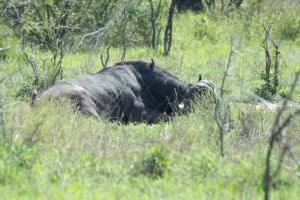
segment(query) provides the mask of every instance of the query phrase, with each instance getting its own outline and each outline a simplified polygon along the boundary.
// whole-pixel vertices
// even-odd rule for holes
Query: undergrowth
[[[272,96],[275,103],[277,93],[281,94],[281,98],[286,98],[286,90],[290,85],[300,65],[298,23],[299,5],[290,0],[288,4],[278,0],[272,6],[262,3],[260,13],[247,1],[240,9],[230,13],[216,12],[194,13],[190,12],[175,14],[174,20],[172,49],[169,57],[162,57],[162,44],[156,51],[147,46],[134,43],[127,51],[125,60],[142,59],[150,61],[151,57],[155,58],[156,64],[172,72],[187,83],[196,83],[200,72],[204,78],[214,83],[218,92],[230,50],[231,40],[234,45],[234,52],[224,89],[224,102],[228,103],[230,111],[222,120],[225,128],[224,143],[225,158],[219,155],[219,131],[214,118],[214,106],[199,103],[190,114],[173,117],[169,123],[159,123],[154,125],[140,124],[125,125],[103,121],[97,121],[92,117],[84,116],[77,112],[67,103],[44,102],[32,109],[28,104],[29,98],[28,91],[45,87],[31,84],[32,69],[18,46],[20,41],[12,37],[0,38],[0,47],[10,46],[15,48],[0,53],[0,76],[12,75],[1,83],[0,116],[0,190],[2,199],[258,199],[263,197],[263,176],[270,131],[275,113],[256,101],[248,102],[255,88],[260,88],[259,94],[267,99]],[[280,47],[280,52],[284,62],[280,67],[280,85],[275,92],[263,90],[264,79],[261,73],[265,67],[265,53],[260,44],[264,38],[264,31],[261,22],[273,24],[272,35]],[[98,72],[102,69],[100,54],[106,51],[107,45],[91,52],[68,50],[62,62],[64,79],[70,79]],[[286,156],[277,177],[272,182],[272,199],[297,199],[300,191],[299,170],[292,156]],[[300,160],[299,133],[299,116],[290,123],[286,138],[290,143],[296,159]],[[122,47],[114,46],[110,51],[109,65],[119,62],[123,51]],[[49,55],[45,52],[37,50],[35,59],[38,66],[44,66],[43,61],[48,62]],[[281,153],[281,145],[276,145],[271,162],[274,173]],[[289,97],[290,101],[297,104],[300,99],[299,82],[293,96]],[[48,69],[40,67],[40,73],[46,78]],[[278,12],[282,12],[274,23],[274,16]]]

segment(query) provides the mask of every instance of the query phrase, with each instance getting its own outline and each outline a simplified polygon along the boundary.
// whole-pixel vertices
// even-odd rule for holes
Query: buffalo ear
[[[200,82],[202,79],[202,75],[200,73],[199,76],[198,82]]]

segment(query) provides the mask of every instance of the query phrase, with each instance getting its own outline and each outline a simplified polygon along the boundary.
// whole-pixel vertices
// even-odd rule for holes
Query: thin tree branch
[[[269,141],[269,145],[267,153],[266,161],[266,165],[264,178],[264,182],[265,200],[269,200],[270,198],[270,188],[271,182],[273,177],[270,175],[271,171],[271,158],[274,145],[276,138],[280,135],[282,135],[282,132],[288,125],[293,118],[300,113],[300,109],[299,109],[294,112],[289,114],[285,119],[281,125],[280,124],[279,122],[282,115],[286,108],[287,104],[287,97],[282,103],[277,112],[273,125],[271,129],[271,135]],[[295,78],[290,88],[289,95],[291,97],[297,84],[300,71],[296,73]],[[278,164],[277,169],[281,168]]]
[[[23,32],[22,40],[22,44],[21,48],[23,53],[24,54],[26,59],[30,64],[34,74],[34,82],[35,86],[37,83],[38,85],[39,79],[37,68],[34,61],[30,59],[25,49],[26,48],[25,39],[24,33]]]
[[[227,62],[225,66],[225,70],[222,79],[220,91],[220,95],[218,97],[217,94],[215,94],[216,98],[216,104],[214,113],[216,122],[219,129],[219,136],[220,148],[220,152],[221,156],[224,156],[224,146],[223,142],[224,132],[224,123],[221,121],[220,116],[220,104],[225,90],[224,89],[225,82],[226,78],[228,75],[228,71],[230,67],[231,62],[233,53],[234,53],[233,41],[231,39],[231,47],[229,55]]]

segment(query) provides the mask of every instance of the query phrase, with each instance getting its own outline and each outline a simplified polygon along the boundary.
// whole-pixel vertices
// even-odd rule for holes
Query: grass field
[[[6,52],[6,58],[0,61],[0,77],[7,74],[14,74],[1,84],[1,94],[0,105],[3,105],[0,124],[0,199],[262,199],[264,195],[264,176],[269,138],[276,114],[276,110],[271,111],[258,101],[244,102],[252,98],[251,93],[262,84],[261,73],[265,67],[265,52],[261,46],[265,35],[262,24],[272,25],[270,36],[278,44],[281,58],[279,80],[282,90],[288,90],[296,72],[300,70],[300,18],[298,14],[300,10],[300,4],[293,1],[277,1],[273,5],[263,4],[259,15],[247,5],[227,16],[217,12],[175,14],[172,49],[169,57],[162,57],[162,45],[155,51],[145,46],[131,46],[127,51],[126,60],[155,58],[158,65],[170,71],[188,83],[195,83],[200,72],[204,78],[213,82],[219,90],[232,43],[234,50],[225,84],[226,91],[221,104],[223,117],[225,106],[230,105],[230,115],[225,118],[224,157],[220,156],[219,130],[214,117],[214,105],[197,104],[194,111],[188,115],[174,117],[170,123],[159,123],[154,125],[140,124],[124,125],[105,121],[101,122],[74,112],[68,102],[60,106],[50,101],[31,110],[28,106],[29,97],[16,97],[23,88],[30,87],[28,76],[32,75],[32,71],[19,47],[19,41],[14,38],[3,41],[3,45],[17,47]],[[289,153],[284,157],[279,171],[271,183],[271,199],[298,199],[300,191],[300,171],[295,160],[300,160],[300,116],[292,120],[286,133],[286,140],[290,145],[294,158]],[[101,69],[100,54],[107,49],[103,46],[100,50],[92,52],[67,52],[63,61],[64,79],[70,79],[97,72]],[[283,147],[279,140],[275,145],[271,161],[271,175],[275,172]],[[112,47],[109,65],[120,61],[122,49]],[[300,86],[298,82],[291,100],[295,105],[300,103]],[[274,104],[282,99],[278,94],[273,100]],[[285,115],[294,109],[289,108]],[[39,57],[48,56],[42,53]]]

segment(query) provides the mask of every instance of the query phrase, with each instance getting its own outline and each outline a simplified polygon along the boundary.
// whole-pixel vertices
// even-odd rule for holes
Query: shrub
[[[23,98],[27,96],[34,90],[39,90],[45,86],[43,85],[45,84],[41,83],[34,84],[34,81],[32,77],[27,77],[24,81],[20,83],[19,88],[16,93],[16,97],[19,98]]]
[[[162,147],[155,147],[150,150],[150,151],[147,156],[143,157],[143,158],[135,163],[134,166],[135,173],[141,174],[153,178],[162,178],[164,174],[168,171],[168,153],[166,149]]]
[[[280,38],[284,40],[290,40],[294,41],[299,37],[300,31],[300,18],[297,12],[293,10],[289,9],[288,9],[284,12],[288,12],[289,14],[284,13],[280,16],[282,16],[278,23],[278,28],[277,32],[278,32]]]

